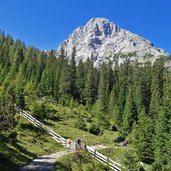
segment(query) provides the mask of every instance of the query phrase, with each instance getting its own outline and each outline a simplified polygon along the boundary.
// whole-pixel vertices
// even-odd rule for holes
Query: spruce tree
[[[124,153],[124,157],[123,162],[126,167],[127,168],[123,168],[124,171],[139,171],[140,167],[139,165],[139,161],[136,155],[136,152],[135,151],[131,149],[132,150],[127,151]]]
[[[44,52],[40,52],[38,55],[37,59],[38,58],[37,70],[36,77],[35,81],[36,79],[36,85],[38,85],[40,83],[42,74],[46,66],[46,61],[47,57],[45,53]]]
[[[75,100],[76,98],[76,63],[75,59],[76,53],[76,49],[77,48],[73,47],[71,56],[70,67],[71,83],[72,96]]]
[[[116,105],[119,111],[117,118],[118,118],[117,122],[119,127],[122,127],[123,125],[123,118],[124,118],[123,116],[125,108],[127,95],[128,93],[129,85],[131,84],[131,80],[129,79],[132,77],[129,77],[131,70],[130,62],[129,61],[125,61],[125,63],[121,64],[119,68],[118,74],[117,78],[118,76],[117,82],[115,84],[116,86],[115,91],[117,95],[117,103]]]
[[[61,75],[59,81],[59,101],[63,104],[69,104],[69,102],[72,96],[71,82],[72,82],[71,78],[70,65],[66,62],[68,61],[66,61],[62,68],[61,73]]]
[[[146,114],[145,109],[146,108],[142,108],[142,109],[139,115],[138,120],[138,124],[135,129],[134,131],[135,133],[135,138],[133,143],[137,153],[140,162],[141,161],[150,164],[154,161],[154,153],[153,144],[154,140],[153,137],[154,133],[153,124],[151,118]]]
[[[10,98],[10,94],[9,96],[4,96],[0,98],[0,121],[1,119],[0,126],[0,134],[4,131],[8,130],[9,129],[13,128],[14,124],[14,116],[15,112],[14,110],[13,101],[11,97]]]
[[[99,107],[100,107],[99,111],[102,112],[107,113],[108,109],[108,105],[109,91],[109,79],[107,73],[108,75],[107,70],[107,65],[104,63],[103,63],[100,68],[100,77],[98,89],[98,102],[100,103]]]
[[[145,109],[147,114],[149,113],[150,106],[151,94],[151,74],[152,76],[151,72],[152,72],[151,66],[152,68],[151,63],[146,63],[145,62],[144,67],[138,68],[141,69],[141,83],[140,81],[141,85],[142,99],[143,107],[144,105]]]
[[[154,144],[155,152],[155,163],[154,165],[158,167],[158,168],[162,170],[168,170],[166,169],[169,164],[169,163],[171,160],[170,140],[171,138],[171,78],[170,73],[167,73],[166,76],[166,80],[164,84],[164,89],[163,102],[161,107],[156,121],[155,130],[155,140]]]
[[[85,72],[84,65],[82,61],[83,60],[80,60],[78,66],[77,65],[76,76],[76,96],[79,102],[83,104],[85,104],[85,99],[83,98],[85,98],[84,94],[85,84]]]
[[[135,108],[137,113],[137,117],[139,115],[141,111],[144,106],[143,102],[142,87],[142,70],[138,63],[135,63],[135,68],[134,66],[132,77],[133,77],[132,80],[133,89],[134,91],[133,96],[133,100],[135,104]]]
[[[130,133],[132,128],[133,123],[137,120],[137,113],[135,108],[135,104],[133,100],[133,90],[132,86],[130,86],[128,94],[126,100],[126,102],[123,115],[123,129],[126,133]]]
[[[94,73],[94,69],[92,59],[91,61],[88,57],[86,64],[86,68],[85,68],[87,72],[86,74],[85,87],[85,98],[86,104],[88,107],[93,105],[95,101],[95,98],[97,93],[95,87]]]
[[[16,105],[20,107],[22,109],[26,108],[25,107],[24,91],[24,78],[22,78],[19,74],[17,77],[15,90],[16,98]]]
[[[111,92],[110,91],[109,102],[108,112],[110,116],[110,117],[114,124],[118,127],[120,127],[122,122],[122,115],[120,114],[119,107],[119,94],[120,90],[119,81],[119,70],[118,66],[117,68],[115,67],[113,74],[113,84]],[[121,99],[120,103],[122,101]]]
[[[164,67],[164,63],[162,59],[158,59],[154,64],[152,70],[152,78],[151,89],[151,93],[150,110],[150,116],[154,119],[158,118],[157,117],[157,115],[159,111],[159,106],[160,106],[162,102],[163,90],[163,84],[164,80],[163,79]]]

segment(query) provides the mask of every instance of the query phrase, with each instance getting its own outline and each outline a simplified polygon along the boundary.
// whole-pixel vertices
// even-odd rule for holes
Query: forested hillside
[[[171,170],[171,80],[171,71],[165,67],[165,57],[161,57],[152,65],[149,63],[142,64],[136,63],[130,63],[128,59],[124,64],[118,66],[116,62],[114,70],[110,62],[107,64],[103,63],[97,68],[93,67],[93,63],[90,58],[85,62],[80,61],[77,66],[75,62],[75,48],[73,48],[72,59],[68,61],[63,49],[57,58],[53,50],[49,52],[41,51],[33,47],[27,47],[24,43],[19,40],[14,41],[12,37],[1,32],[0,35],[0,134],[4,133],[15,126],[13,106],[14,103],[24,109],[29,110],[33,100],[50,99],[56,101],[60,104],[65,106],[80,105],[84,105],[89,113],[91,113],[91,121],[86,121],[80,116],[78,117],[77,128],[99,135],[103,134],[104,130],[118,130],[122,136],[128,136],[133,145],[139,161],[153,165],[153,169],[157,171]],[[41,119],[45,116],[41,115]]]

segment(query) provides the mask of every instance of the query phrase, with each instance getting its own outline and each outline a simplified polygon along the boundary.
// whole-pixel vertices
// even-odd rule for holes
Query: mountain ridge
[[[82,26],[75,29],[72,34],[69,35],[68,39],[61,43],[57,50],[57,54],[60,54],[61,49],[64,49],[66,56],[70,58],[72,54],[74,46],[76,52],[75,57],[77,64],[81,60],[85,61],[89,58],[92,58],[95,66],[98,66],[100,63],[110,61],[108,60],[114,61],[118,60],[119,64],[124,62],[126,58],[124,57],[128,56],[130,61],[136,61],[144,63],[144,62],[149,61],[153,63],[155,60],[161,56],[169,56],[163,49],[154,47],[152,43],[148,40],[147,40],[142,37],[127,30],[121,28],[117,25],[105,18],[92,18],[87,22],[85,26]]]

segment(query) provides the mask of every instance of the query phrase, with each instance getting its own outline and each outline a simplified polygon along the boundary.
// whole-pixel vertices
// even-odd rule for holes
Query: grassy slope
[[[21,118],[19,122],[17,127],[14,129],[17,133],[17,139],[10,142],[8,138],[2,138],[5,139],[0,141],[0,170],[6,171],[4,170],[11,171],[17,170],[20,166],[24,165],[36,157],[44,154],[48,154],[56,151],[63,150],[62,146],[61,146],[47,135],[45,132],[35,127],[31,124],[25,120]]]
[[[13,131],[17,131],[17,138],[10,142],[9,138],[5,137],[1,137],[0,146],[0,170],[18,170],[19,167],[26,164],[34,158],[41,155],[51,153],[57,151],[63,150],[63,148],[56,142],[52,139],[43,131],[35,127],[30,123],[21,117],[17,113],[15,117],[19,119],[17,125]],[[45,124],[50,127],[55,131],[60,134],[66,138],[70,137],[73,141],[80,135],[81,139],[91,145],[99,143],[100,144],[107,144],[108,140],[104,137],[100,137],[96,136],[84,131],[74,128],[74,124],[77,117],[77,111],[74,109],[70,109],[66,107],[63,107],[59,105],[57,106],[53,104],[46,104],[56,112],[52,114],[60,116],[60,121],[54,121],[49,119],[44,121]],[[87,113],[84,114],[87,116]]]
[[[79,107],[71,109],[72,108],[57,106],[53,104],[50,104],[50,108],[51,107],[56,110],[56,115],[59,115],[60,117],[60,118],[58,122],[56,122],[52,120],[46,120],[47,123],[49,123],[49,127],[50,127],[55,131],[61,135],[66,138],[70,138],[75,141],[78,136],[81,137],[82,141],[83,141],[90,145],[99,144],[110,145],[113,143],[114,137],[116,137],[118,133],[116,132],[108,131],[104,131],[104,133],[102,136],[98,136],[88,133],[90,132],[83,131],[79,129],[75,128],[75,124],[77,121],[77,119],[78,115],[82,115],[85,119],[85,120],[90,118],[89,113],[86,112],[84,108],[79,106]]]
[[[103,171],[107,170],[108,167],[102,164],[95,159],[88,153],[84,151],[82,151],[78,153],[75,152],[66,156],[60,158],[56,163],[56,170],[59,171],[71,171],[71,169],[72,167],[72,171]]]
[[[110,147],[105,149],[99,150],[102,154],[103,154],[110,157],[110,158],[119,163],[123,166],[123,162],[125,153],[132,149],[132,145],[130,143],[127,148],[120,147],[120,144],[115,144],[113,143],[114,137],[117,137],[118,133],[119,132],[108,131],[104,131],[103,135],[99,136],[93,135],[87,132],[74,128],[74,124],[76,120],[76,119],[72,113],[70,117],[68,114],[67,109],[66,107],[63,112],[63,119],[60,120],[62,121],[56,122],[51,121],[49,122],[53,125],[53,129],[57,132],[62,135],[66,138],[70,138],[73,140],[75,140],[77,136],[81,137],[82,141],[83,141],[90,145],[98,144],[102,144]],[[89,159],[88,163],[86,162],[82,162],[84,163],[83,170],[88,171],[89,169],[91,170],[93,165],[97,167],[97,170],[105,170],[100,163],[95,160],[90,156],[89,155]],[[71,156],[65,156],[58,160],[56,163],[57,170],[62,170],[68,163],[68,161],[72,160],[75,156],[71,154]],[[72,165],[72,169],[73,171],[77,171],[79,169],[77,165]],[[145,169],[149,171],[151,170],[151,166],[145,165]],[[70,112],[73,113],[70,109]],[[89,116],[84,116],[87,117]]]
[[[20,117],[19,121],[15,129],[17,133],[17,140],[12,143],[8,141],[0,141],[0,161],[4,161],[0,163],[0,170],[17,170],[19,166],[24,165],[37,156],[50,153],[57,151],[63,150],[63,148],[56,142],[49,137],[46,133],[39,129],[35,127],[30,123],[21,117]],[[51,115],[57,116],[58,120],[50,119],[44,120],[45,125],[49,126],[56,132],[66,138],[70,138],[74,140],[79,136],[85,142],[89,145],[102,144],[110,146],[110,148],[102,150],[101,152],[106,155],[109,156],[117,162],[122,163],[123,158],[124,156],[124,152],[130,148],[122,148],[114,145],[113,140],[117,135],[117,132],[105,131],[103,135],[99,136],[93,135],[89,133],[78,129],[74,127],[75,123],[79,114],[83,115],[86,119],[90,117],[88,113],[86,112],[84,108],[80,107],[73,109],[54,104],[46,103],[47,108],[53,109]],[[87,163],[85,162],[83,167],[87,169],[92,167],[96,165],[97,167],[102,168],[102,165],[99,165],[99,163],[92,159]],[[64,166],[70,157],[65,156],[65,157],[60,159],[57,163],[57,167],[60,166]],[[75,165],[74,170],[78,169]],[[90,156],[87,158],[91,158]]]

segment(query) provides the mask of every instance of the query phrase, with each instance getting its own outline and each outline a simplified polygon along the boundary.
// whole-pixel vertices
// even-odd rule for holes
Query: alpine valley
[[[85,26],[79,27],[71,34],[67,40],[60,44],[59,48],[51,51],[40,50],[32,46],[28,46],[19,39],[15,40],[11,35],[5,34],[2,30],[0,33],[0,171],[18,171],[21,167],[26,165],[35,158],[40,158],[32,166],[32,170],[53,168],[53,170],[64,171],[110,171],[115,167],[114,171],[171,171],[171,78],[170,59],[169,55],[162,49],[154,47],[151,42],[139,36],[121,28],[107,19],[103,18],[91,18]],[[67,151],[59,142],[66,146],[67,139],[73,140],[68,149],[76,141],[78,136],[84,144],[84,148],[72,148],[67,150],[74,153],[67,153]],[[53,155],[47,156],[47,154],[56,152],[59,158],[55,164],[51,163],[48,166],[49,156],[54,160]],[[105,147],[98,152],[90,150],[93,147]]]

